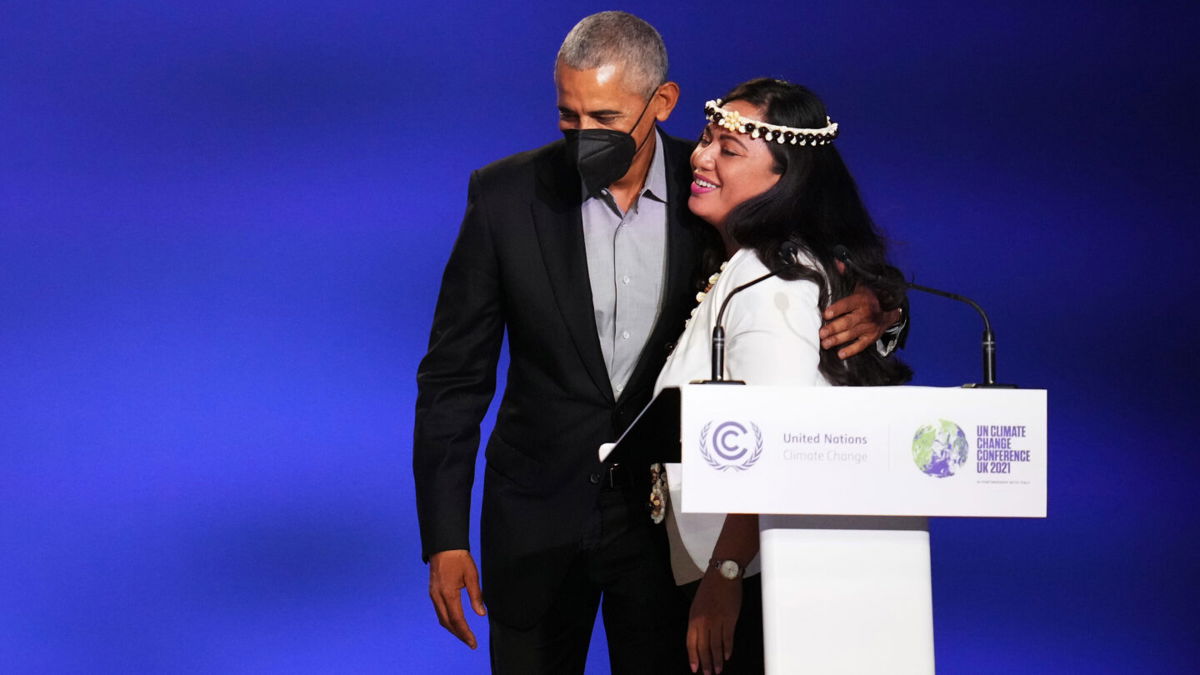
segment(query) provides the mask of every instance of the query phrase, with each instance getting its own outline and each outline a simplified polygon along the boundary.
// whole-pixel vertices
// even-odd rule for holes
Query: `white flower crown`
[[[827,126],[817,129],[798,128],[776,125],[744,117],[737,111],[722,107],[723,103],[721,99],[706,101],[705,108],[706,120],[730,131],[749,135],[755,139],[762,137],[765,141],[796,145],[826,145],[839,136],[838,125],[826,116]]]

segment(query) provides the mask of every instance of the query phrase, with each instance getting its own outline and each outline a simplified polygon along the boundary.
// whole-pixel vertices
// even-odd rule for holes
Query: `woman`
[[[815,386],[900,384],[912,373],[901,363],[870,349],[845,361],[820,346],[821,313],[832,301],[849,295],[862,280],[836,260],[833,249],[840,244],[852,251],[857,263],[879,277],[871,286],[885,310],[897,306],[902,295],[898,272],[887,265],[884,242],[864,208],[854,182],[832,143],[838,126],[830,121],[819,98],[803,87],[774,79],[756,79],[738,86],[722,99],[705,105],[709,121],[691,158],[694,175],[688,207],[720,232],[727,261],[711,284],[658,378],[657,389],[706,378],[710,371],[710,338],[722,302],[733,289],[793,261],[801,263],[739,294],[728,306],[722,322],[727,334],[726,377],[753,383]],[[692,596],[687,643],[692,672],[762,672],[761,588],[757,576],[758,520],[754,515],[682,514],[678,508],[679,474],[677,465],[667,467],[671,507],[666,514],[675,580]]]

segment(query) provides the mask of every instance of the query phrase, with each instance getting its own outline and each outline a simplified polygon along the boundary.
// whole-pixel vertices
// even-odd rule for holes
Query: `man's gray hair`
[[[625,65],[626,70],[626,85],[648,98],[657,87],[667,81],[668,60],[666,49],[661,36],[653,26],[632,14],[620,11],[606,11],[587,16],[575,25],[563,41],[557,56],[556,64],[561,63],[578,70],[588,70],[611,64]]]

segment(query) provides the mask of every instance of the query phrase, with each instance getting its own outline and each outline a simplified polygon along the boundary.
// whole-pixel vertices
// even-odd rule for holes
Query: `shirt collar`
[[[665,203],[667,199],[667,188],[663,138],[656,126],[655,130],[656,138],[656,146],[642,194],[653,198],[661,202]]]
[[[630,209],[636,213],[642,195],[665,204],[667,200],[667,187],[663,137],[660,130],[655,126],[656,142],[654,152],[644,186],[638,198],[634,200]],[[599,197],[608,207],[619,215],[621,215],[608,188],[604,188],[597,197],[588,197],[585,201]],[[586,194],[586,186],[582,188]]]

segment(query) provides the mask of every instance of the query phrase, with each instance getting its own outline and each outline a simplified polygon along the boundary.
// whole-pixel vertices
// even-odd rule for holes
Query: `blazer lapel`
[[[614,399],[596,328],[580,211],[581,189],[577,175],[566,167],[560,152],[551,155],[551,161],[538,168],[539,186],[532,207],[533,220],[545,267],[556,302],[584,367],[602,395],[611,403]]]

